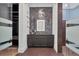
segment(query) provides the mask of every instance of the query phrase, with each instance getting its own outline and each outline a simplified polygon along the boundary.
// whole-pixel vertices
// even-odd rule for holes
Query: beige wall
[[[27,35],[29,31],[28,24],[29,24],[28,19],[28,5],[26,4],[19,4],[19,47],[18,52],[23,53],[27,48]]]
[[[57,11],[58,13],[57,4],[53,4],[53,27],[51,28],[53,28],[54,40],[54,48],[57,53],[58,51],[58,15]]]

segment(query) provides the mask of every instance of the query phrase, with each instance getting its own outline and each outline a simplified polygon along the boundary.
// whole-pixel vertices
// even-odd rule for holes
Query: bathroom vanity
[[[54,42],[54,35],[27,35],[27,39],[28,47],[48,47],[53,48]]]

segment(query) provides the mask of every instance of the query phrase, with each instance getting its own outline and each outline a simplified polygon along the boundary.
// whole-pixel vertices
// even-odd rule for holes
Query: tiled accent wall
[[[70,20],[77,17],[79,17],[79,5],[76,6],[75,8],[70,8],[70,9],[63,9],[63,18],[64,20]],[[75,5],[75,3],[72,3],[72,6]],[[69,7],[71,5],[71,3],[69,3]],[[77,3],[76,4],[77,4]]]
[[[42,34],[43,35],[44,34],[44,35],[49,35],[49,34],[52,34],[52,7],[30,7],[30,35],[33,32],[34,34]],[[40,19],[38,18],[38,14],[37,14],[39,9],[44,9],[44,11],[46,15],[44,20],[45,20],[45,31],[36,31],[37,30],[36,27],[37,27],[37,23],[36,22],[37,22],[37,19]],[[36,32],[35,31],[36,31]]]

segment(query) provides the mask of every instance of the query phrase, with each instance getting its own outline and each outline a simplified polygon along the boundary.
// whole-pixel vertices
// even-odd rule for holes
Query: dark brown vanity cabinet
[[[27,35],[27,39],[28,47],[53,47],[54,43],[54,35]]]

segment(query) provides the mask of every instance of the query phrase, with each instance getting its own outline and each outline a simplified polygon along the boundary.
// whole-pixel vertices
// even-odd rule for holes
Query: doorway
[[[13,27],[13,35],[12,46],[14,47],[18,47],[18,35],[19,35],[18,31],[18,27],[19,15],[19,4],[17,3],[13,3],[12,6],[12,15]]]

